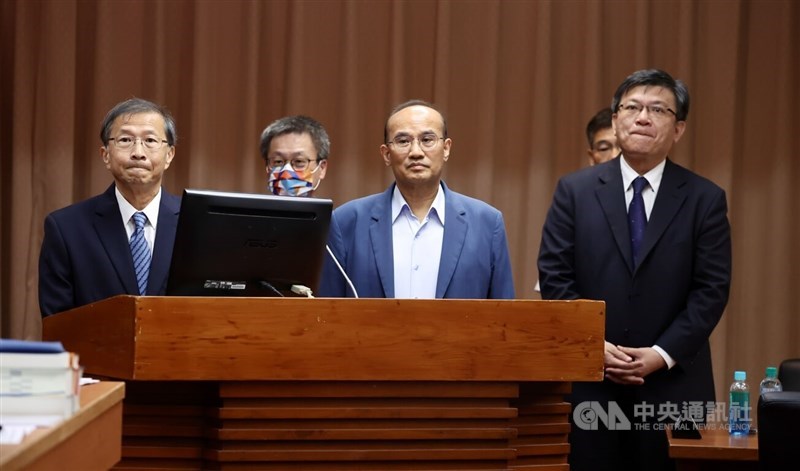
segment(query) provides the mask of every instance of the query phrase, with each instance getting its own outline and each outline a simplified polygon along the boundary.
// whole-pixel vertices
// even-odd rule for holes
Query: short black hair
[[[290,134],[309,134],[317,152],[317,161],[328,159],[330,151],[330,139],[324,127],[316,120],[307,116],[298,115],[281,118],[273,122],[265,128],[261,135],[260,150],[262,158],[266,161],[272,139],[281,135]]]
[[[145,113],[157,113],[161,115],[165,123],[165,132],[169,146],[174,146],[177,141],[177,135],[175,123],[173,117],[165,107],[143,99],[134,97],[119,103],[110,110],[105,117],[101,125],[100,136],[102,142],[104,146],[108,146],[112,125],[119,116],[140,114]]]
[[[593,149],[594,139],[597,133],[598,132],[605,129],[612,128],[612,110],[609,108],[603,108],[594,115],[588,123],[586,129],[586,134],[590,149]]]
[[[432,109],[438,113],[439,113],[442,118],[443,124],[443,136],[446,140],[448,136],[447,125],[447,121],[444,113],[429,102],[418,99],[413,99],[397,105],[393,108],[387,117],[384,129],[384,143],[388,143],[388,122],[391,117],[403,109],[414,106],[423,106]]]
[[[666,72],[658,69],[643,69],[635,72],[627,77],[619,86],[616,91],[612,100],[611,108],[616,112],[619,108],[622,96],[634,87],[643,86],[658,86],[666,88],[672,91],[675,97],[677,109],[675,111],[677,121],[685,121],[688,115],[690,100],[688,88],[682,81],[675,79]]]

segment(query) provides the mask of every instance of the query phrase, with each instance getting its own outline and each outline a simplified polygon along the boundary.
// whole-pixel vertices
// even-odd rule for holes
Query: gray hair
[[[295,115],[281,118],[273,122],[265,128],[261,135],[260,148],[261,155],[264,160],[267,160],[271,142],[276,137],[287,134],[309,134],[317,152],[317,160],[325,160],[329,157],[330,151],[330,139],[325,129],[322,124],[310,117],[301,115]]]
[[[616,113],[618,110],[622,96],[631,89],[640,86],[658,86],[666,88],[672,91],[675,97],[677,110],[675,112],[677,121],[685,121],[688,115],[690,100],[688,89],[682,81],[675,79],[666,72],[658,69],[646,69],[637,71],[627,77],[617,89],[612,100],[611,108]]]
[[[165,124],[165,132],[168,144],[173,147],[177,141],[177,134],[174,119],[166,108],[149,101],[139,98],[131,98],[116,105],[108,112],[103,121],[101,126],[100,135],[101,140],[104,146],[108,145],[110,138],[111,129],[115,121],[119,116],[140,114],[145,113],[157,113],[161,115]]]

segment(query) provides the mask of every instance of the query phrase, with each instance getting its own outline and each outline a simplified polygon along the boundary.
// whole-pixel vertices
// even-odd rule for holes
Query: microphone
[[[326,249],[344,278],[347,282],[354,295],[355,298],[359,298],[359,297],[355,288],[349,277],[347,275],[337,259],[328,245],[326,243]]]

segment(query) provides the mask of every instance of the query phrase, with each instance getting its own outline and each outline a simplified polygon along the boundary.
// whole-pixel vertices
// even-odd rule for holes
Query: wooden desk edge
[[[80,398],[81,407],[73,416],[52,427],[40,428],[25,437],[22,443],[14,445],[0,445],[0,467],[4,471],[11,471],[23,468],[73,435],[124,398],[125,386],[124,382],[101,382],[87,385],[81,387]]]
[[[698,440],[692,439],[677,439],[672,436],[672,430],[668,430],[668,436],[669,456],[674,459],[711,460],[746,461],[758,461],[758,447],[757,436],[731,437],[725,430],[701,430],[702,438]],[[728,439],[728,445],[712,440],[718,440],[724,437]],[[739,441],[739,446],[730,446],[730,440]]]

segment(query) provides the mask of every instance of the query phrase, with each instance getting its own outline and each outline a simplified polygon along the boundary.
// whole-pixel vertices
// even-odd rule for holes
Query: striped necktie
[[[130,240],[130,247],[140,296],[145,295],[147,286],[151,261],[151,255],[150,250],[144,236],[144,226],[147,221],[147,216],[142,212],[136,212],[133,216],[135,224],[135,229]]]

